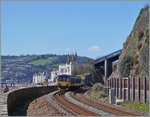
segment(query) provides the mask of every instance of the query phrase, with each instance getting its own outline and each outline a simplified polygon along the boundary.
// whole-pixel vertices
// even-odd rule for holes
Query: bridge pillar
[[[104,70],[105,68],[104,73],[105,78],[107,78],[111,75],[112,71],[112,62],[109,60],[105,59]]]

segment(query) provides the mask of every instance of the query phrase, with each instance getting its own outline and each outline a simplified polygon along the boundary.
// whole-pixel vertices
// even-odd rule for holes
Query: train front
[[[68,75],[59,75],[58,78],[57,84],[60,90],[68,90],[70,86],[70,76]]]

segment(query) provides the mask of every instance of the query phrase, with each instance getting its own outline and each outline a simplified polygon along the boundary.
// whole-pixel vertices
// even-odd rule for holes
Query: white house
[[[70,62],[69,64],[67,63],[63,65],[59,65],[59,75],[63,75],[64,74],[68,75],[72,75],[72,72],[74,68],[74,64],[73,64]]]
[[[70,61],[69,65],[68,63],[60,65],[59,66],[59,67],[56,71],[56,69],[51,72],[51,81],[54,82],[58,75],[64,75],[62,74],[68,75],[72,75],[72,71],[74,70],[74,63],[73,65]]]
[[[38,73],[33,75],[33,84],[42,84],[44,81],[49,79],[50,75],[47,73],[43,73],[45,72],[41,73]]]
[[[51,73],[51,82],[55,82],[56,80],[54,79],[56,79],[58,75],[64,75],[62,74],[68,75],[72,75],[72,73],[74,69],[77,64],[76,60],[77,62],[77,53],[74,54],[76,55],[69,55],[68,58],[68,63],[60,65],[59,64],[59,68],[58,69],[54,69]]]
[[[49,82],[54,82],[56,77],[59,75],[59,70],[57,69],[53,69],[53,71],[51,71],[51,80],[50,78]]]

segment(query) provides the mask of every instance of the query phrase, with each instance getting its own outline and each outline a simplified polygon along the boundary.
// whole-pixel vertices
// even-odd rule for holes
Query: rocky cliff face
[[[133,29],[123,45],[123,49],[121,54],[119,58],[119,62],[118,63],[116,71],[115,69],[114,71],[110,77],[114,76],[114,75],[118,77],[136,76],[140,75],[141,76],[148,76],[149,68],[149,7],[146,7],[142,9],[141,10],[133,28]]]

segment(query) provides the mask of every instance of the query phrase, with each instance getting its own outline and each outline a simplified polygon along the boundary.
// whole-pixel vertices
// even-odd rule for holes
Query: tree
[[[82,65],[77,65],[72,72],[73,75],[82,75],[86,73],[91,73],[91,72],[93,68],[92,64],[88,63],[86,63]]]
[[[130,56],[128,55],[124,57],[122,61],[121,61],[119,65],[119,69],[121,77],[126,77],[130,75],[130,71],[132,68],[133,62],[133,58]]]

